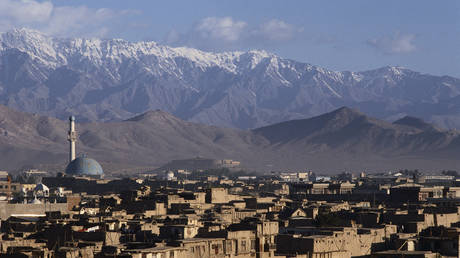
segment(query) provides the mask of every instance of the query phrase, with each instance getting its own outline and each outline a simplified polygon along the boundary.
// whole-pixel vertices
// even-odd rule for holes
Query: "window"
[[[246,240],[241,240],[241,246],[242,248],[241,247],[242,250],[246,250]]]
[[[215,254],[218,254],[219,253],[219,249],[217,244],[212,244],[211,248],[214,250]]]
[[[251,240],[251,249],[256,249],[256,240]]]
[[[231,253],[232,251],[232,240],[227,240],[226,243],[226,253]]]

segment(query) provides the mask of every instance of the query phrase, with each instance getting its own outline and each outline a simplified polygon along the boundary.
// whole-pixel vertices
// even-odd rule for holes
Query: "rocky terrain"
[[[154,42],[130,42],[118,39],[106,39],[54,38],[33,30],[17,29],[0,35],[0,103],[16,109],[64,119],[71,114],[76,115],[79,121],[120,121],[151,110],[161,109],[183,120],[226,127],[245,129],[255,128],[288,120],[307,118],[329,112],[343,106],[353,107],[372,116],[389,121],[394,121],[407,115],[418,117],[444,128],[460,128],[460,80],[452,77],[423,74],[400,67],[388,67],[362,72],[338,72],[284,58],[262,51],[212,53],[184,47],[176,48],[160,45]]]
[[[77,121],[76,127],[78,132],[77,153],[84,153],[98,160],[107,172],[140,172],[158,167],[174,159],[194,158],[198,156],[218,159],[233,159],[241,161],[244,169],[262,171],[297,169],[310,169],[322,173],[337,173],[345,170],[354,171],[384,171],[409,168],[424,171],[450,169],[460,169],[460,163],[457,159],[460,152],[460,137],[457,131],[440,129],[415,117],[406,117],[392,123],[370,117],[353,109],[344,107],[313,118],[288,121],[252,130],[224,128],[185,121],[163,111],[150,111],[123,121],[81,123]],[[42,167],[58,171],[64,168],[68,159],[67,121],[40,115],[16,111],[0,105],[0,165],[1,169],[16,170],[26,167]]]

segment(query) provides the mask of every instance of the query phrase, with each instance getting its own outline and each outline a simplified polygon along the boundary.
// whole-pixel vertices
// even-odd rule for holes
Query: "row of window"
[[[240,242],[240,246],[236,248],[238,248],[238,252],[245,252],[249,251],[250,250],[254,250],[256,247],[256,240],[251,240],[247,241],[248,240],[241,240]],[[189,250],[191,253],[200,255],[205,253],[206,250],[205,245],[202,245],[198,246],[190,247]],[[211,252],[213,252],[216,254],[220,254],[223,250],[224,252],[222,244],[218,243],[211,245]],[[232,244],[233,240],[226,240],[225,242],[225,253],[229,253],[233,251]],[[250,249],[248,251],[248,248],[247,243],[250,241]]]
[[[0,189],[8,189],[8,185],[0,185]],[[11,187],[12,190],[16,190],[17,188],[17,186],[13,185]]]

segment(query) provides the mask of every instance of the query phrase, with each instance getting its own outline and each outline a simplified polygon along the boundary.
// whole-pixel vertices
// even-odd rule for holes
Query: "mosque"
[[[103,170],[100,164],[96,160],[89,158],[85,155],[79,156],[81,157],[76,157],[76,147],[77,133],[75,129],[75,117],[70,115],[69,120],[69,125],[68,138],[70,150],[69,151],[69,163],[65,170],[65,176],[82,177],[89,177],[102,178],[104,174]]]
[[[84,155],[77,157],[76,156],[75,146],[77,138],[77,133],[75,129],[75,117],[71,116],[69,119],[69,123],[68,140],[70,144],[69,157],[69,162],[65,170],[65,173],[60,173],[55,177],[43,177],[40,183],[30,192],[23,188],[20,193],[24,201],[28,201],[33,204],[37,204],[49,202],[49,196],[53,195],[57,198],[63,198],[63,188],[75,190],[78,192],[84,191],[88,193],[89,189],[93,189],[103,188],[97,183],[103,178],[104,174],[102,167],[97,161]],[[50,191],[50,188],[57,190]],[[29,198],[33,196],[33,199]]]
[[[101,194],[109,192],[115,192],[133,190],[138,186],[137,182],[123,179],[117,180],[101,180],[104,176],[104,172],[100,164],[95,160],[84,155],[76,157],[76,148],[77,133],[75,129],[75,117],[71,116],[69,119],[69,129],[68,134],[69,148],[69,162],[64,172],[65,173],[59,173],[55,176],[45,177],[42,178],[42,183],[50,189],[56,189],[60,188],[70,190],[74,193]],[[42,192],[46,193],[46,187],[41,187],[43,188]]]

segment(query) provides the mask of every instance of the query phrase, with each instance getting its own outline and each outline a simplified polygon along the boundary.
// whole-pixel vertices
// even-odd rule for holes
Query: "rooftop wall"
[[[2,202],[0,205],[0,219],[4,220],[8,219],[12,215],[19,215],[38,214],[45,215],[45,212],[52,211],[60,211],[64,213],[68,212],[68,207],[67,203],[57,203],[35,204],[13,204]]]

